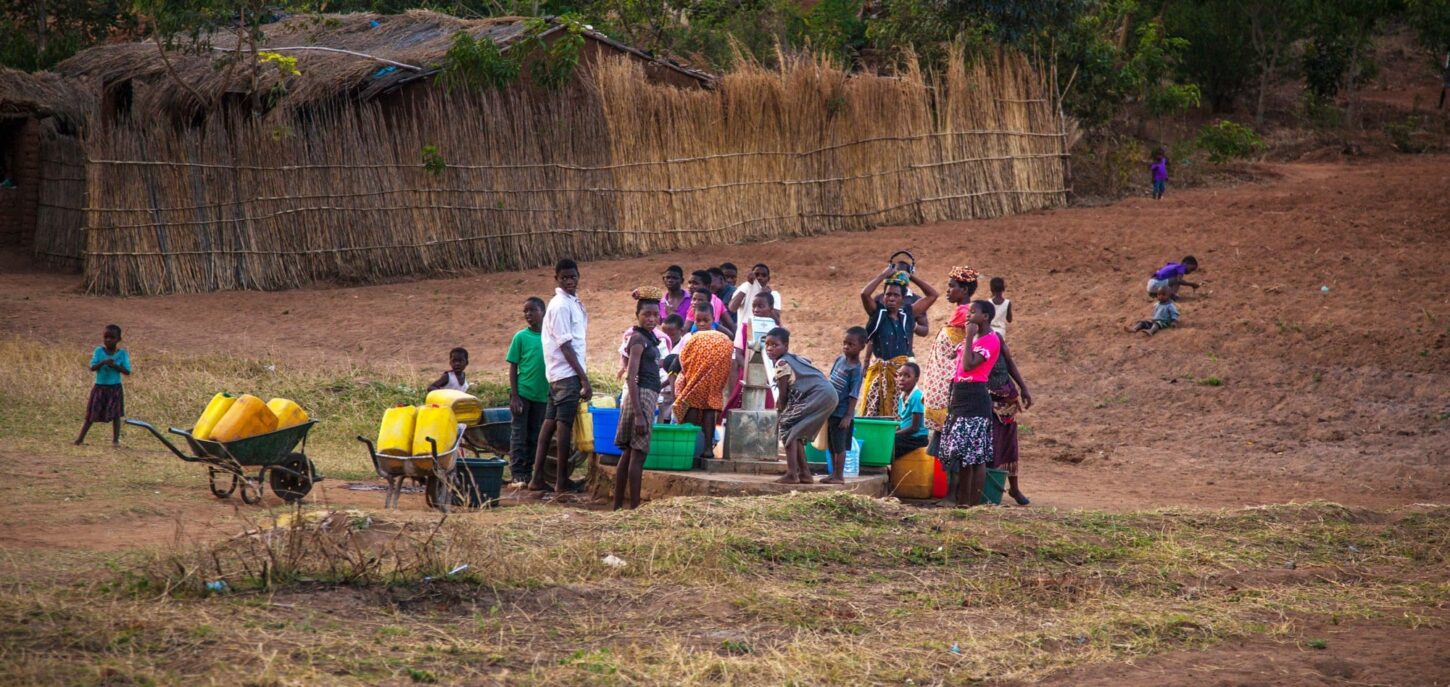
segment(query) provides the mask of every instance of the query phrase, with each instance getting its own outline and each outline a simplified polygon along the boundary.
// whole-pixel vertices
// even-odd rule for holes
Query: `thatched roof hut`
[[[29,73],[7,68],[0,68],[0,120],[23,118],[44,119],[54,117],[63,128],[75,131],[83,126],[95,102],[96,94],[85,81],[65,78],[50,72]]]
[[[455,34],[463,30],[476,39],[491,38],[503,51],[530,36],[527,17],[464,19],[425,10],[413,10],[397,15],[366,13],[287,16],[263,26],[258,48],[297,57],[299,74],[285,77],[276,69],[260,69],[254,85],[251,69],[225,69],[225,57],[237,51],[237,38],[231,33],[215,33],[204,50],[167,53],[178,77],[213,105],[250,97],[254,93],[269,94],[271,112],[291,112],[332,101],[368,101],[437,75]],[[114,116],[120,109],[145,117],[192,115],[205,108],[188,89],[167,73],[167,65],[154,41],[97,46],[58,64],[55,70],[64,76],[98,78],[104,90],[106,115]],[[622,44],[596,31],[586,30],[581,62],[588,62],[600,54],[625,54],[642,61],[653,79],[682,86],[709,86],[714,77]],[[553,20],[538,37],[548,42],[567,28]]]

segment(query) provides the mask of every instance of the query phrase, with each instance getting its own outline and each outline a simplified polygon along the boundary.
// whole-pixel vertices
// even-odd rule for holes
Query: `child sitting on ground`
[[[1167,263],[1152,274],[1147,283],[1147,292],[1150,297],[1155,297],[1160,290],[1168,289],[1170,298],[1176,300],[1180,286],[1188,286],[1198,290],[1200,284],[1184,280],[1185,276],[1196,271],[1199,265],[1195,257],[1190,255],[1183,258],[1181,262],[1171,262]]]
[[[897,372],[898,397],[897,404],[898,430],[895,435],[894,458],[898,458],[927,445],[928,441],[928,431],[924,424],[924,406],[923,393],[917,386],[921,374],[919,366],[913,362],[907,362]]]
[[[105,327],[103,333],[103,345],[95,349],[89,368],[96,376],[88,401],[84,423],[75,444],[81,446],[93,422],[111,422],[113,426],[113,445],[119,445],[120,423],[125,414],[122,375],[131,375],[131,366],[128,350],[118,348],[123,330],[117,325],[111,324]]]
[[[1143,332],[1151,336],[1161,330],[1175,326],[1179,318],[1179,311],[1168,290],[1164,289],[1157,293],[1157,302],[1152,319],[1140,321],[1131,327],[1129,331],[1136,332]]]
[[[831,455],[831,473],[820,482],[830,484],[844,484],[844,460],[851,443],[856,402],[859,398],[864,374],[861,353],[867,341],[867,332],[863,327],[855,326],[846,330],[842,342],[842,352],[833,362],[829,377],[836,394],[837,403],[826,423],[828,449]]]
[[[450,369],[427,387],[427,391],[432,391],[440,389],[446,389],[466,392],[468,385],[465,378],[465,371],[469,361],[469,355],[467,350],[461,347],[455,347],[449,352]]]

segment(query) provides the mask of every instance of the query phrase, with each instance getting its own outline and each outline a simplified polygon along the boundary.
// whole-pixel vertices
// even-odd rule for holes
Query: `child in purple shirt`
[[[1160,149],[1155,155],[1155,159],[1151,166],[1152,182],[1152,197],[1157,200],[1162,198],[1166,189],[1166,182],[1168,178],[1168,162],[1165,154]]]
[[[1183,258],[1181,262],[1169,262],[1154,272],[1150,277],[1147,283],[1147,292],[1150,297],[1155,298],[1160,291],[1167,291],[1171,299],[1176,299],[1179,286],[1188,286],[1195,289],[1199,288],[1199,284],[1183,280],[1186,275],[1198,270],[1198,263],[1195,257],[1190,255]]]

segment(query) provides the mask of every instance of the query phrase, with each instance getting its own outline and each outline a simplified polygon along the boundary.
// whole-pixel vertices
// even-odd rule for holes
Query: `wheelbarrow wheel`
[[[293,453],[279,466],[286,470],[273,469],[269,470],[269,483],[273,491],[287,503],[293,503],[302,499],[310,492],[312,485],[310,465],[305,455],[301,453]]]
[[[236,474],[218,470],[214,468],[208,468],[209,476],[209,487],[212,494],[219,499],[224,498],[228,498],[237,489],[238,483],[238,478]],[[224,490],[218,486],[218,475],[224,475],[230,478],[229,486]]]
[[[457,503],[457,495],[454,491],[454,478],[456,471],[444,477],[429,475],[424,481],[425,501],[429,507],[444,513],[448,513],[453,505]]]
[[[251,505],[259,504],[262,500],[263,495],[262,488],[262,482],[260,477],[255,481],[245,476],[238,478],[240,482],[240,495],[244,503]]]

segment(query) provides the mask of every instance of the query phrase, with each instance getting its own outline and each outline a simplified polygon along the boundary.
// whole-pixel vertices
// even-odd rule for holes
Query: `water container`
[[[224,392],[215,395],[208,404],[192,429],[192,434],[196,439],[209,440],[216,425],[236,401],[236,397]]]
[[[859,459],[860,455],[861,447],[859,442],[853,439],[850,448],[845,452],[844,462],[843,477],[850,478],[855,477],[859,477],[860,471],[860,463]],[[828,453],[825,458],[826,470],[827,474],[830,474],[833,468],[833,457]]]
[[[502,486],[504,467],[508,464],[505,460],[498,458],[465,458],[460,459],[459,469],[463,471],[463,493],[467,507],[473,509],[484,508],[496,505],[500,497]]]
[[[1008,472],[994,469],[987,469],[982,495],[984,501],[996,505],[1000,505],[1006,486],[1008,478]]]
[[[866,466],[887,466],[891,464],[894,450],[895,433],[899,426],[896,418],[857,417],[853,422],[853,437],[861,442],[861,465]]]
[[[278,421],[277,417],[260,398],[249,394],[244,394],[237,398],[211,432],[211,440],[219,442],[228,442],[269,433],[277,429]]]
[[[276,416],[278,420],[278,430],[303,424],[309,420],[308,413],[298,404],[288,399],[282,398],[275,398],[267,401],[267,406]]]
[[[893,460],[890,467],[890,485],[891,493],[898,498],[917,499],[927,499],[932,496],[935,471],[933,466],[938,465],[937,461],[926,453],[924,446]]]
[[[700,427],[692,424],[653,424],[651,431],[651,440],[650,447],[642,468],[654,470],[691,470],[694,466],[694,459],[698,452],[698,442],[701,438]]]
[[[615,444],[619,420],[620,411],[616,408],[604,408],[595,406],[590,410],[594,426],[594,444],[595,454],[618,456],[623,453]]]
[[[458,422],[468,425],[476,425],[482,416],[483,408],[480,401],[476,397],[461,391],[449,389],[438,389],[428,393],[425,400],[425,405],[434,405],[451,408]]]
[[[572,439],[574,450],[584,453],[592,453],[595,449],[593,421],[588,402],[580,401],[572,429],[573,433]]]
[[[411,405],[399,405],[385,411],[380,427],[377,442],[377,450],[380,454],[400,456],[411,455],[417,408]]]
[[[932,498],[937,499],[945,498],[949,485],[948,475],[941,466],[941,462],[933,457],[933,475]]]
[[[432,454],[433,448],[427,439],[432,438],[436,443],[436,449],[440,455],[452,449],[457,439],[458,422],[451,408],[431,404],[420,407],[417,412],[412,443],[412,454],[416,456],[427,456]]]

